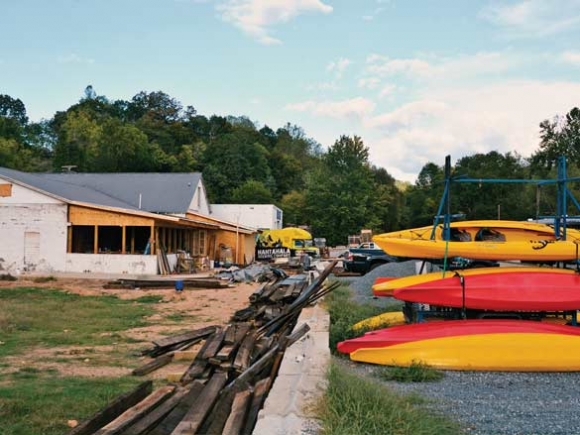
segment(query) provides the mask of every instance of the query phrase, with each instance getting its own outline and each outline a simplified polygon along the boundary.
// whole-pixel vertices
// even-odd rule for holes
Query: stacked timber
[[[312,282],[294,277],[280,277],[266,282],[250,296],[249,306],[234,313],[227,325],[206,327],[155,341],[153,347],[143,352],[153,360],[133,371],[134,375],[144,375],[171,361],[174,353],[203,341],[201,348],[178,382],[152,389],[152,383],[148,380],[133,391],[118,398],[95,415],[71,431],[67,435],[140,435],[247,434],[252,433],[258,414],[264,403],[277,374],[286,349],[305,335],[311,329],[306,323],[297,327],[298,318],[303,308],[314,303],[337,287],[338,283],[324,284],[335,265],[334,261]]]
[[[205,289],[212,288],[231,288],[231,285],[217,278],[209,277],[204,278],[170,279],[135,279],[123,278],[108,282],[103,287],[106,289],[162,289],[160,288],[174,289],[177,282],[179,281],[183,286],[183,288],[201,288]]]

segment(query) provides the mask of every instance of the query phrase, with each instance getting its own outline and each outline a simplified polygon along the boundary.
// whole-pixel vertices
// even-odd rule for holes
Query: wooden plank
[[[145,416],[123,431],[121,435],[140,435],[145,433],[156,425],[172,411],[189,392],[189,388],[178,387],[175,394]]]
[[[177,335],[159,339],[153,341],[154,344],[160,347],[164,347],[199,338],[203,338],[208,336],[217,331],[218,326],[209,326],[202,328],[198,329]]]
[[[128,409],[114,420],[96,432],[95,435],[117,435],[134,423],[169,397],[175,391],[175,386],[168,385],[157,389],[140,402],[132,407]]]
[[[251,398],[252,395],[249,389],[236,393],[230,415],[227,420],[222,433],[224,435],[236,435],[240,434],[244,424],[246,415]]]
[[[143,376],[155,370],[168,364],[173,360],[174,355],[173,353],[169,353],[158,357],[151,361],[137,368],[132,371],[132,375],[137,376]]]
[[[228,324],[224,329],[224,341],[223,339],[224,344],[231,344],[234,342],[235,334],[235,329],[234,324]]]
[[[199,397],[204,388],[204,384],[197,380],[185,388],[188,390],[186,394],[178,404],[154,429],[147,433],[147,435],[169,435],[176,427]]]
[[[224,361],[228,361],[233,358],[233,356],[237,347],[236,345],[230,344],[231,345],[226,345],[222,347],[216,355],[215,357],[220,363]]]
[[[270,378],[263,378],[255,384],[251,403],[250,403],[246,419],[243,430],[239,433],[248,434],[254,433],[253,432],[259,412],[262,408],[271,386]]]
[[[205,418],[209,413],[214,405],[222,389],[227,381],[227,375],[224,373],[215,373],[206,385],[189,411],[171,434],[174,435],[194,435],[202,424]]]
[[[213,408],[198,431],[199,434],[217,435],[222,434],[224,426],[230,414],[233,401],[235,397],[236,391],[232,391],[225,394],[221,394]]]
[[[218,331],[208,338],[208,342],[209,342],[208,346],[204,349],[203,354],[200,349],[201,358],[206,359],[213,358],[217,353],[221,347],[224,339],[225,333],[222,329]]]
[[[248,334],[243,340],[234,360],[233,366],[238,372],[243,371],[249,366],[250,357],[251,357],[254,346],[256,339],[256,335],[254,331]]]
[[[68,432],[68,435],[90,435],[112,421],[129,408],[138,403],[151,393],[153,384],[151,379],[142,383],[132,391],[119,396],[112,402],[100,410],[89,419],[85,421],[75,428]]]

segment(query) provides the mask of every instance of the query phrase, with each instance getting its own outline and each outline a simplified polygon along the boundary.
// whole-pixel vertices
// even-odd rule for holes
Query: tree
[[[319,237],[325,237],[330,245],[346,243],[346,237],[350,234],[358,233],[363,228],[372,228],[378,226],[379,222],[373,204],[376,199],[375,194],[375,186],[368,160],[368,149],[357,135],[352,138],[342,135],[333,145],[323,157],[321,166],[309,175],[306,185],[306,210],[309,221],[314,233]]]
[[[23,131],[28,122],[28,118],[26,114],[26,110],[23,102],[19,99],[15,99],[7,95],[0,94],[0,137],[14,139],[19,142],[23,142]]]
[[[90,171],[92,162],[90,161],[98,154],[99,142],[101,135],[102,127],[95,121],[91,117],[87,112],[80,110],[74,110],[64,114],[59,120],[58,137],[57,143],[55,144],[53,165],[56,170],[60,170],[62,166],[69,165],[75,165],[78,172],[86,172]]]
[[[270,178],[270,172],[267,160],[268,151],[260,143],[255,141],[257,132],[248,131],[243,129],[237,129],[230,133],[215,138],[207,147],[203,155],[203,172],[209,194],[213,202],[222,203],[231,202],[233,190],[249,180],[261,181],[266,186]]]
[[[306,195],[304,191],[298,191],[294,190],[282,196],[282,197],[278,205],[283,211],[284,221],[285,226],[298,226],[308,222],[306,210]]]
[[[534,215],[534,203],[535,187],[531,184],[522,183],[514,184],[513,180],[524,180],[529,178],[526,164],[519,155],[510,153],[501,154],[496,151],[492,151],[486,154],[476,154],[464,157],[457,162],[454,169],[455,174],[466,174],[469,178],[482,179],[490,179],[498,182],[484,183],[452,183],[451,200],[452,209],[458,212],[464,212],[469,219],[507,219],[522,220]]]
[[[560,156],[566,157],[569,163],[580,167],[580,109],[575,106],[564,118],[556,117],[552,121],[548,120],[543,121],[540,125],[540,149],[531,156],[532,171],[536,173],[540,172],[544,174],[554,166]]]
[[[272,193],[263,182],[254,180],[247,180],[239,186],[233,189],[231,198],[233,203],[242,204],[270,204],[273,202]]]

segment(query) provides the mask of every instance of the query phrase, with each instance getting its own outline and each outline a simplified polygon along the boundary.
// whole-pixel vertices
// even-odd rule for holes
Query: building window
[[[12,184],[0,184],[0,197],[11,197],[12,195]]]
[[[205,255],[206,249],[206,230],[193,230],[192,245],[192,255]]]

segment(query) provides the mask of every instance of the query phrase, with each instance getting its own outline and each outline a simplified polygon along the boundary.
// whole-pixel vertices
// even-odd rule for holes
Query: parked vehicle
[[[365,274],[377,267],[384,264],[397,261],[397,259],[387,254],[372,242],[361,243],[358,248],[352,248],[347,251],[343,260],[344,271],[356,273]]]
[[[305,251],[308,255],[318,257],[320,254],[319,248],[315,247],[312,236],[309,232],[303,229],[294,227],[287,227],[287,228],[271,230],[267,230],[261,233],[257,241],[258,248],[286,248],[290,250],[290,255],[295,256]]]

